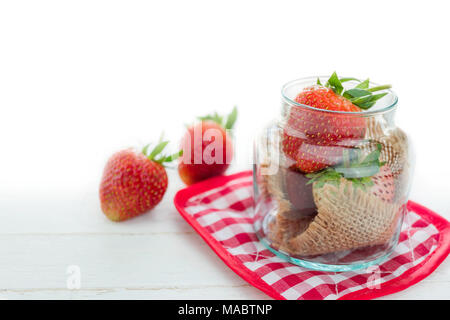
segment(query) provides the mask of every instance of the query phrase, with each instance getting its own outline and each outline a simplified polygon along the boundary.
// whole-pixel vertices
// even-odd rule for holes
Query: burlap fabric
[[[298,217],[292,207],[284,191],[285,187],[284,170],[279,170],[276,175],[266,176],[263,184],[277,205],[278,211],[275,218],[269,226],[268,236],[274,247],[296,256],[308,256],[342,251],[387,243],[392,237],[395,231],[402,213],[403,197],[405,193],[409,171],[408,155],[408,147],[406,135],[398,128],[388,132],[382,122],[378,122],[373,119],[369,119],[366,140],[371,141],[362,148],[370,152],[379,143],[382,147],[380,160],[386,162],[393,174],[395,183],[395,197],[393,202],[384,201],[371,193],[355,187],[349,180],[341,179],[340,185],[325,184],[321,189],[314,186],[313,191],[314,201],[317,207],[317,215],[313,217]]]

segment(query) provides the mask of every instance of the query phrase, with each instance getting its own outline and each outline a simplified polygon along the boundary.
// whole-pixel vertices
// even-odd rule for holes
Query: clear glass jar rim
[[[390,89],[385,90],[393,97],[393,102],[385,107],[381,108],[377,110],[373,110],[357,112],[348,112],[329,110],[317,108],[302,104],[296,102],[288,97],[285,93],[286,89],[292,85],[298,82],[303,82],[312,81],[311,85],[314,85],[318,78],[327,78],[330,76],[315,76],[311,77],[306,77],[293,80],[286,83],[282,86],[281,93],[284,100],[291,105],[303,107],[307,109],[323,112],[333,113],[338,114],[349,114],[365,116],[377,115],[385,113],[394,110],[396,107],[398,102],[398,98],[394,91]],[[379,84],[370,81],[370,84],[377,85]]]

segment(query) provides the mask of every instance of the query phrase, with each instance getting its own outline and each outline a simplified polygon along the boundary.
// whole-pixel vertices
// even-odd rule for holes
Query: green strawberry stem
[[[171,162],[182,156],[183,152],[182,150],[173,154],[166,156],[168,155],[161,154],[165,147],[168,145],[169,141],[162,141],[163,139],[163,135],[161,135],[160,139],[157,145],[149,152],[148,150],[150,146],[150,144],[148,144],[142,149],[142,153],[151,161],[153,161],[163,165],[167,163]]]
[[[355,105],[364,110],[371,108],[376,102],[388,93],[371,94],[378,91],[390,89],[392,85],[381,85],[370,88],[369,85],[369,79],[362,81],[355,78],[339,78],[334,71],[324,86],[333,90],[336,94],[341,95],[345,98],[349,100]],[[357,81],[360,83],[354,87],[356,88],[349,89],[344,91],[342,83],[349,81]],[[322,85],[319,79],[317,79],[317,84]]]
[[[388,89],[390,89],[392,86],[388,84],[389,85],[382,85],[366,89],[368,91],[372,92]]]
[[[338,79],[342,82],[340,83],[344,82],[351,81],[356,81],[361,82],[359,79],[351,77],[346,77],[348,78],[342,78]]]
[[[238,111],[237,112],[237,107],[235,106],[229,115],[225,118],[221,116],[216,112],[213,113],[202,117],[198,117],[199,120],[204,121],[208,120],[216,122],[218,124],[227,130],[231,130],[233,127],[237,119]]]

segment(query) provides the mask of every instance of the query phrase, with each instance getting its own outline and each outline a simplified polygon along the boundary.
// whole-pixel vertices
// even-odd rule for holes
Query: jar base
[[[359,270],[366,269],[372,266],[380,264],[386,260],[391,254],[396,246],[396,243],[387,254],[373,260],[367,261],[362,263],[344,264],[339,264],[337,265],[320,263],[304,260],[292,257],[277,250],[270,246],[266,239],[260,237],[260,236],[257,232],[257,236],[260,242],[270,251],[280,258],[291,263],[308,269],[317,271],[334,272],[339,272],[354,271]]]

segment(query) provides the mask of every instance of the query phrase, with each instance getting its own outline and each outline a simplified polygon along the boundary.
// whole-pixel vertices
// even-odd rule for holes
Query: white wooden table
[[[418,150],[417,167],[411,198],[450,219],[450,167],[445,163],[450,157],[448,126],[450,110],[447,100],[450,49],[446,40],[450,24],[445,1],[425,7],[419,2],[409,2],[407,15],[403,1],[385,1],[369,7],[373,14],[369,18],[363,5],[343,6],[337,1],[287,1],[279,6],[259,1],[228,1],[220,6],[209,1],[0,1],[0,8],[0,195],[0,298],[180,298],[264,299],[268,297],[242,280],[225,265],[179,215],[172,204],[174,194],[182,186],[175,172],[171,172],[170,187],[163,201],[153,212],[123,223],[111,223],[100,211],[98,197],[98,177],[107,158],[120,148],[141,146],[157,140],[163,129],[174,145],[185,131],[184,124],[213,111],[225,114],[236,104],[240,109],[235,133],[237,157],[250,150],[257,131],[280,114],[280,87],[289,80],[336,71],[341,75],[365,78],[392,84],[400,99],[396,123],[412,136]],[[431,276],[415,286],[387,298],[431,298],[450,299],[450,263],[448,258]],[[381,42],[360,41],[357,53],[340,37],[322,37],[331,30],[344,34],[351,31],[353,39],[365,39],[367,35],[382,34]],[[80,289],[67,289],[68,280],[71,288],[78,267],[81,275]],[[336,28],[336,16],[352,17],[340,20]]]
[[[66,299],[218,299],[270,299],[266,295],[248,284],[227,267],[179,215],[172,203],[175,192],[182,186],[175,172],[171,171],[169,189],[162,203],[153,211],[143,216],[121,223],[110,222],[100,211],[96,186],[80,193],[58,197],[42,194],[8,196],[2,195],[0,207],[0,258],[0,299],[45,299],[49,298]],[[385,297],[393,299],[450,299],[450,262],[448,258],[433,274],[418,284],[402,292]],[[76,290],[78,270],[80,288]]]

